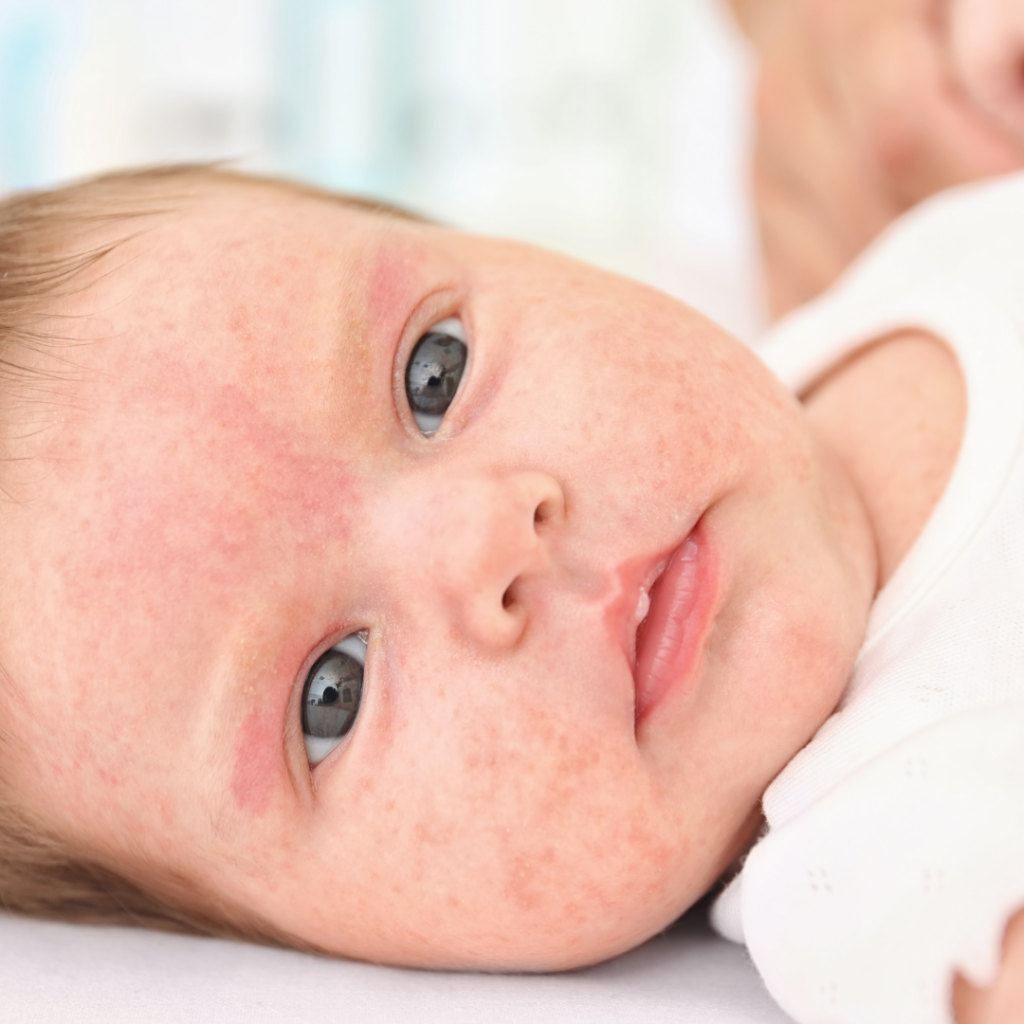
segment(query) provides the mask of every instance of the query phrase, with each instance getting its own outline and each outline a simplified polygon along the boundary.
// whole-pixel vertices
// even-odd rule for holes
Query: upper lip
[[[652,565],[640,585],[632,625],[629,634],[632,639],[630,658],[632,668],[635,674],[637,663],[637,655],[640,638],[650,610],[650,594],[655,584],[664,572],[675,549],[662,556]]]

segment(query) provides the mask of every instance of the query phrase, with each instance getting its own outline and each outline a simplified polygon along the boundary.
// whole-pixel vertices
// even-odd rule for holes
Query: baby
[[[1012,820],[1017,870],[991,899],[974,931],[994,943],[994,963],[965,963],[943,946],[907,984],[920,1009],[907,1017],[903,992],[854,993],[828,971],[862,969],[889,921],[877,915],[852,945],[842,915],[853,884],[822,861],[801,861],[850,780],[871,771],[954,713],[1019,703],[1021,547],[1007,527],[1024,502],[1023,299],[1024,180],[950,198],[902,227],[836,293],[777,333],[763,360],[691,309],[649,288],[526,246],[466,235],[342,197],[212,170],[184,168],[109,177],[0,207],[3,499],[0,503],[3,837],[0,898],[12,909],[70,917],[175,922],[375,961],[429,967],[554,970],[595,962],[644,942],[704,894],[763,832],[762,796],[771,828],[715,911],[720,927],[746,939],[773,993],[800,1020],[944,1020],[953,970],[990,981],[1005,920],[1024,900],[1021,817]],[[847,937],[794,983],[771,922],[793,871],[823,896],[782,923],[800,929],[838,889],[834,932]],[[941,672],[979,662],[982,641],[1006,669],[955,695]],[[993,238],[999,264],[965,258],[972,230]],[[860,816],[855,833],[823,829],[844,848],[873,850]],[[810,839],[794,850],[790,822],[810,819]],[[1020,725],[1020,711],[1000,711],[998,728]]]

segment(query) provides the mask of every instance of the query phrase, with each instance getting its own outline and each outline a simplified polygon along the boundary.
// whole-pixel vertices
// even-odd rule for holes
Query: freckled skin
[[[37,475],[14,479],[23,500],[0,507],[0,648],[19,693],[10,710],[15,789],[87,852],[143,880],[173,873],[304,942],[341,955],[413,965],[549,969],[589,963],[632,946],[661,929],[700,895],[753,834],[762,789],[832,710],[860,642],[872,589],[866,534],[845,482],[811,438],[798,406],[747,350],[688,308],[647,288],[529,248],[388,219],[263,187],[222,186],[153,221],[73,304],[85,374],[63,428],[24,441]],[[635,731],[631,641],[642,578],[700,523],[719,565],[713,626],[687,685],[661,702]],[[305,671],[323,650],[357,628],[370,633],[363,703],[347,742],[310,772],[300,735],[299,700]],[[426,329],[457,315],[468,333],[471,363],[437,437],[419,436],[400,390],[405,358]]]

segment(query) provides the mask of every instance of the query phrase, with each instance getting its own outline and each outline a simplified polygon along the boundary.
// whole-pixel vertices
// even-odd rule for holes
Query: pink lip
[[[693,680],[713,618],[716,577],[714,566],[702,526],[698,523],[681,545],[671,554],[665,569],[651,587],[649,612],[637,630],[637,660],[635,674],[635,720],[637,724],[672,690],[687,687]]]

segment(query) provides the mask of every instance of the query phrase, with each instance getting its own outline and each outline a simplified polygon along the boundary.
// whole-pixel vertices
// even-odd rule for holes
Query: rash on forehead
[[[123,392],[80,444],[67,469],[76,479],[58,499],[56,531],[66,540],[53,570],[56,606],[79,611],[52,632],[66,638],[56,676],[78,677],[68,692],[71,713],[94,723],[104,707],[103,730],[76,737],[80,759],[116,767],[130,762],[137,778],[149,777],[157,791],[168,784],[166,755],[147,766],[147,752],[129,746],[152,730],[156,716],[181,745],[180,756],[186,758],[208,687],[223,669],[225,653],[237,662],[230,702],[243,726],[226,726],[235,742],[232,796],[241,811],[264,812],[281,763],[280,746],[267,733],[279,723],[291,687],[272,684],[295,670],[306,653],[304,623],[316,617],[314,566],[322,571],[345,550],[359,502],[345,450],[331,451],[283,428],[238,387],[207,380],[204,367],[164,353],[150,353],[148,373]],[[248,664],[237,661],[240,646],[253,652]]]
[[[225,791],[235,810],[250,816],[266,813],[283,772],[281,724],[297,670],[324,626],[342,603],[325,595],[324,579],[345,580],[345,559],[376,456],[360,439],[382,435],[377,416],[392,415],[388,388],[366,387],[373,373],[389,381],[394,348],[422,283],[426,251],[399,231],[353,230],[357,242],[342,253],[321,231],[306,242],[299,221],[321,219],[321,210],[309,203],[282,216],[256,208],[240,230],[196,220],[146,237],[120,270],[87,296],[100,372],[85,398],[80,424],[64,432],[45,500],[51,535],[59,538],[45,571],[27,587],[40,597],[25,604],[47,609],[33,632],[62,638],[45,650],[38,667],[66,694],[68,784],[131,764],[133,783],[159,794],[177,785],[167,770],[203,748],[196,716],[210,687],[228,672],[233,721],[224,726]],[[155,728],[166,738],[147,746]]]

